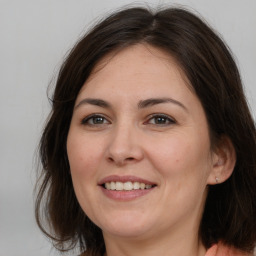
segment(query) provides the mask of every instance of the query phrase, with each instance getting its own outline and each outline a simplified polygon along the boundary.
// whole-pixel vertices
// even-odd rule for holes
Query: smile
[[[147,184],[140,182],[133,182],[129,181],[125,182],[116,181],[118,182],[112,181],[111,182],[107,182],[103,184],[104,188],[108,190],[126,191],[136,190],[140,190],[149,189],[155,186],[156,185]]]
[[[115,200],[122,201],[127,201],[138,198],[147,194],[153,191],[158,185],[158,184],[152,181],[139,177],[127,175],[123,176],[117,175],[111,175],[106,177],[99,181],[98,185],[100,186],[103,193],[108,197]]]

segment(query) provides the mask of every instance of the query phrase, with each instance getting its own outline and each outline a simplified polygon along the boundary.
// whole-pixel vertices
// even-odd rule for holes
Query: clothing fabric
[[[226,246],[221,243],[219,243],[212,246],[212,247],[208,249],[205,255],[206,256],[253,256],[253,254],[247,253],[242,251],[235,248],[230,247]]]

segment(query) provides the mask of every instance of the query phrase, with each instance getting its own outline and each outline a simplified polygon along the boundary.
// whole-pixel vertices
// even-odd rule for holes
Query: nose
[[[142,160],[144,155],[143,152],[143,148],[141,142],[141,137],[138,130],[137,131],[135,127],[129,126],[130,127],[124,126],[120,126],[113,129],[108,146],[107,151],[107,160],[110,162],[114,163],[119,166],[121,166],[125,165],[129,163],[133,163],[138,162]]]

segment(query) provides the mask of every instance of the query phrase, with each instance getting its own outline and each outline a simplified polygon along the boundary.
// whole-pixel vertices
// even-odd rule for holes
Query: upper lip
[[[111,175],[109,176],[108,176],[99,181],[99,185],[102,185],[108,182],[112,182],[111,181],[115,182],[119,181],[120,182],[129,182],[127,181],[134,182],[138,182],[147,184],[152,185],[156,185],[156,183],[139,177],[133,176],[123,176],[115,175]]]

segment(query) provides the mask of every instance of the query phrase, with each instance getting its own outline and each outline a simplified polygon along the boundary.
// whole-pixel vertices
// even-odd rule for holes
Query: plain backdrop
[[[35,182],[36,165],[34,160],[37,146],[45,119],[49,111],[49,105],[46,93],[48,85],[56,73],[65,55],[76,41],[97,19],[121,6],[135,2],[126,0],[7,0],[0,0],[0,84],[1,88],[0,99],[0,155],[1,159],[0,164],[0,256],[34,256],[59,255],[56,251],[52,249],[51,244],[41,233],[37,227],[34,218],[34,200],[33,189]],[[234,54],[238,64],[252,111],[255,116],[256,104],[255,71],[256,63],[256,0],[194,0],[160,1],[145,1],[153,6],[165,4],[181,4],[199,12],[214,28],[218,30],[230,47]],[[134,3],[142,3],[140,0]]]

